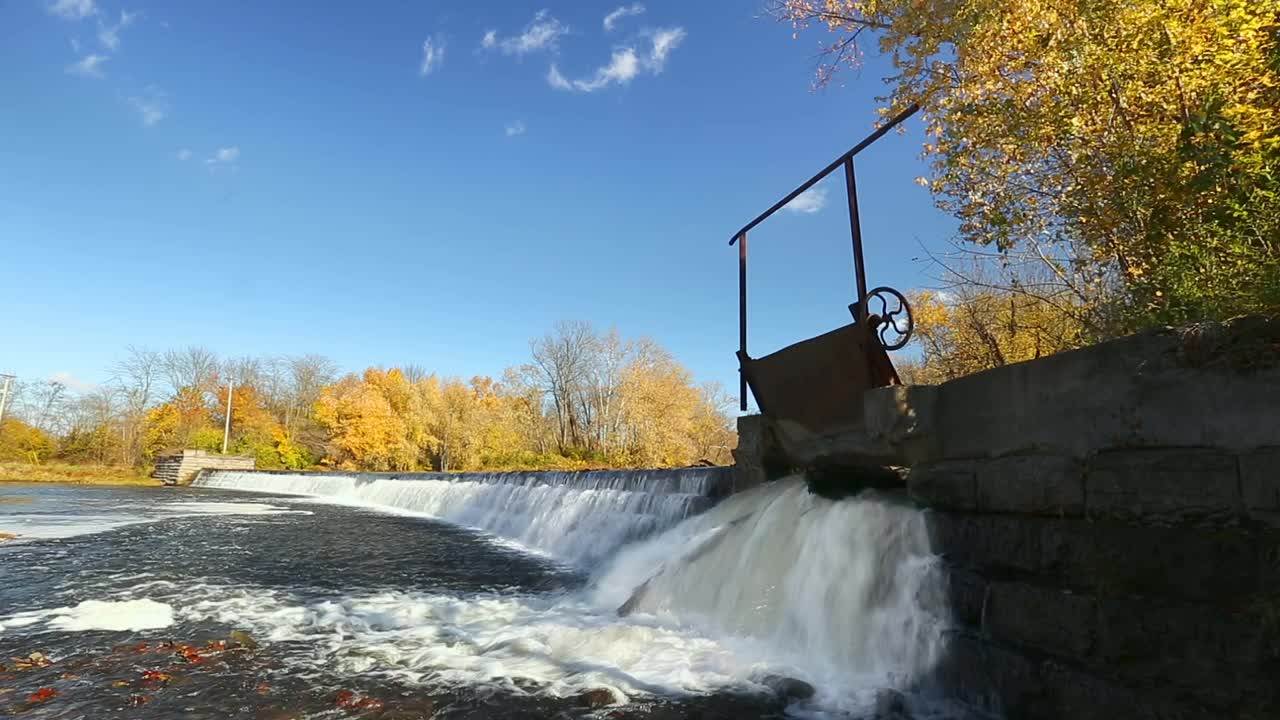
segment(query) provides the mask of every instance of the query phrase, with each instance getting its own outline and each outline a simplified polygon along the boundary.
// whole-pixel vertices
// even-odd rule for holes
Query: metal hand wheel
[[[885,350],[897,350],[905,346],[910,339],[914,329],[914,323],[910,306],[905,297],[898,291],[892,288],[883,286],[870,290],[863,302],[863,306],[866,310],[869,326],[879,339]],[[878,312],[876,305],[872,301],[878,301]]]

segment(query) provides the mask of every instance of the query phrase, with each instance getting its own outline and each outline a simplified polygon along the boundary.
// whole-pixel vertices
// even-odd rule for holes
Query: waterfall
[[[922,514],[890,498],[867,494],[836,502],[810,494],[802,480],[795,478],[776,482],[733,496],[662,534],[623,549],[595,578],[595,603],[618,608],[622,615],[643,614],[666,618],[723,637],[749,639],[790,660],[808,680],[845,686],[909,688],[932,668],[941,657],[943,631],[949,623]]]
[[[290,473],[213,470],[200,475],[194,486],[323,498],[336,502],[423,514],[457,524],[478,528],[576,565],[593,566],[625,544],[648,537],[710,507],[729,487],[731,476],[728,468],[690,468],[667,470],[497,473],[411,473],[396,475],[357,473]]]
[[[489,621],[476,620],[476,631],[495,632],[508,640],[478,647],[487,662],[517,662],[503,654],[512,634],[544,647],[586,630],[611,640],[596,644],[575,641],[565,647],[574,661],[644,677],[626,692],[648,685],[696,688],[757,681],[772,673],[798,678],[818,688],[814,706],[859,716],[877,705],[885,687],[903,691],[914,715],[932,716],[926,680],[943,654],[943,636],[951,623],[922,512],[890,495],[869,493],[835,502],[809,493],[802,478],[787,478],[727,497],[731,477],[725,468],[662,471],[387,475],[213,471],[198,479],[196,486],[320,497],[334,502],[421,513],[511,539],[589,571],[589,581],[580,592],[552,600],[394,598],[414,608],[446,602],[486,608],[495,603],[515,603]],[[644,662],[657,632],[683,648],[652,668]],[[414,638],[434,615],[414,609],[404,630]],[[512,625],[507,611],[529,614],[525,625]],[[573,628],[542,635],[571,621]]]

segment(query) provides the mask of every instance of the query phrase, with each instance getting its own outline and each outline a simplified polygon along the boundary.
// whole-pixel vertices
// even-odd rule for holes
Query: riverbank
[[[38,465],[24,463],[0,462],[0,483],[56,483],[86,485],[106,485],[159,486],[161,481],[144,475],[135,468],[127,467],[59,464],[55,463]]]

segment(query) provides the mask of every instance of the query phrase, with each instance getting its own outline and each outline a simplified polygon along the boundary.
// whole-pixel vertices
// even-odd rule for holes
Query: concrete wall
[[[909,495],[924,507],[934,549],[944,557],[942,571],[956,628],[936,680],[951,693],[976,706],[1014,718],[1280,718],[1280,535],[1274,522],[1280,478],[1280,447],[1233,453],[1211,448],[1109,449],[1082,460],[1052,453],[932,463],[911,469]]]
[[[747,424],[755,454],[743,473],[759,479],[764,457],[782,455],[799,468],[877,462],[906,466],[906,492],[925,512],[947,604],[955,622],[945,659],[924,683],[983,710],[1009,718],[1280,718],[1280,320],[1246,318],[1228,323],[1153,332],[1069,353],[977,374],[934,387],[881,388],[866,395],[866,433],[818,436],[803,428],[755,420]]]
[[[152,477],[163,480],[166,485],[188,485],[201,470],[212,469],[241,470],[253,470],[257,464],[253,457],[223,455],[188,449],[176,454],[157,457]]]

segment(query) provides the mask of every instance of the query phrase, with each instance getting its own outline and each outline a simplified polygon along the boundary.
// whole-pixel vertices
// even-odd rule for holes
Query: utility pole
[[[234,387],[234,380],[229,378],[228,387],[228,392],[227,407],[224,428],[224,438],[222,446],[222,453],[226,454],[228,446],[230,425],[231,425],[232,402],[232,398]]]
[[[15,375],[4,374],[0,374],[0,377],[4,378],[3,388],[0,391],[0,423],[4,422],[3,421],[9,395],[11,382],[15,379]]]

